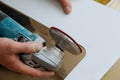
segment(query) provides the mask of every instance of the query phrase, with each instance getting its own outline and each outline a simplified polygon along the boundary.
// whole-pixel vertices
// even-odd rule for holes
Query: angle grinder
[[[42,67],[46,69],[47,70],[51,71],[55,71],[59,70],[60,66],[61,67],[63,60],[64,51],[67,51],[75,55],[77,55],[83,52],[82,51],[82,50],[80,45],[71,37],[67,34],[61,30],[55,27],[51,27],[49,30],[49,33],[52,39],[53,41],[54,39],[55,45],[50,46],[52,47],[48,47],[43,43],[46,43],[44,39],[39,35],[35,33],[33,33],[28,30],[21,25],[6,14],[4,12],[0,11],[0,37],[4,37],[12,39],[19,42],[29,42],[27,41],[39,42],[43,44],[43,46],[43,48],[39,51],[35,53],[27,55],[26,55],[22,53],[20,55],[21,60],[27,65],[32,67],[34,68],[38,67]]]

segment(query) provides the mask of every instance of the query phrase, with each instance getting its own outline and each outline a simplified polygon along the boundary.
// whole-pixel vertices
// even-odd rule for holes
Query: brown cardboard
[[[0,66],[0,80],[14,80],[12,79],[17,80],[64,80],[64,79],[71,71],[83,58],[85,55],[85,49],[83,48],[82,47],[83,53],[79,55],[73,55],[67,52],[65,52],[65,55],[63,60],[63,64],[61,68],[58,72],[56,72],[54,76],[48,78],[42,79],[44,78],[34,78],[24,75],[23,75],[19,73],[13,72],[9,70],[2,66]],[[49,44],[52,44],[52,42],[49,35],[48,30],[49,32],[49,28],[40,23],[39,23],[32,19],[20,13],[17,13],[19,12],[1,3],[0,4],[0,9],[1,9],[5,12],[10,16],[19,22],[25,27],[31,31],[37,33],[46,40],[46,41],[49,47]],[[17,16],[21,16],[23,17],[22,19],[18,19],[16,18]],[[15,17],[11,14],[15,14],[14,15],[16,14],[16,17]],[[22,22],[25,18],[26,19],[25,21],[27,22]],[[7,11],[8,9],[8,13]]]

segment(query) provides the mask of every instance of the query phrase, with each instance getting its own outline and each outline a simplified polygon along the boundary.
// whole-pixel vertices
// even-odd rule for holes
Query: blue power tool
[[[53,39],[55,43],[56,44],[50,47],[45,46],[38,52],[34,53],[30,55],[21,54],[20,57],[24,63],[32,67],[42,67],[46,69],[51,71],[55,71],[59,70],[59,69],[61,66],[63,59],[63,55],[65,50],[71,53],[77,55],[75,54],[79,54],[83,52],[82,51],[81,47],[77,42],[64,32],[57,28],[53,27],[52,26],[49,30],[49,33],[52,39],[52,41]],[[19,42],[26,42],[31,41],[35,42],[36,41],[41,43],[45,43],[45,40],[38,35],[38,34],[30,32],[30,31],[25,28],[17,22],[3,12],[1,10],[0,12],[0,37],[4,37],[12,39]]]

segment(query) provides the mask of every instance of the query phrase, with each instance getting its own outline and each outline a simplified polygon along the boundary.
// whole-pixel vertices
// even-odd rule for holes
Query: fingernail
[[[36,52],[38,51],[42,48],[42,44],[38,43],[34,43],[33,45],[33,49],[35,53]]]
[[[64,10],[66,14],[69,14],[71,11],[71,7],[65,7]]]

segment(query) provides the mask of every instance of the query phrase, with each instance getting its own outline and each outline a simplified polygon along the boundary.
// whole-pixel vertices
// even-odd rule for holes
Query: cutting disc
[[[82,48],[80,44],[79,44],[71,37],[66,33],[59,29],[55,27],[51,27],[49,31],[51,37],[55,42],[57,47],[58,47],[62,50],[64,51],[65,50],[71,53],[76,55],[82,53]]]

